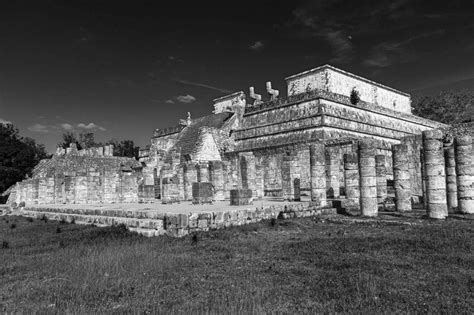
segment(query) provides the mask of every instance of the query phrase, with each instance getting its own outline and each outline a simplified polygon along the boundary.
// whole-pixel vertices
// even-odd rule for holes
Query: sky
[[[193,118],[211,114],[213,99],[240,90],[248,92],[248,86],[254,86],[257,93],[264,94],[265,81],[272,81],[273,88],[279,89],[282,96],[286,95],[285,77],[322,65],[328,64],[412,94],[433,94],[440,90],[474,88],[474,1],[432,1],[412,0],[345,1],[341,0],[286,1],[139,1],[102,0],[88,1],[19,0],[2,2],[0,10],[0,121],[9,121],[19,128],[22,135],[30,137],[45,145],[48,151],[53,152],[63,132],[94,132],[97,141],[130,139],[142,147],[148,144],[154,129],[175,125],[190,112]]]

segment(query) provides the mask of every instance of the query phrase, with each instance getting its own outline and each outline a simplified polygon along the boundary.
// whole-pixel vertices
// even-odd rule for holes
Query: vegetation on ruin
[[[58,145],[59,147],[66,148],[72,143],[75,143],[79,150],[84,149],[106,145],[112,144],[114,147],[114,156],[118,156],[134,158],[138,159],[139,151],[139,146],[136,146],[133,140],[121,140],[121,141],[114,139],[109,140],[104,143],[96,142],[94,133],[82,133],[76,134],[72,132],[65,132],[62,136],[62,141]]]
[[[450,219],[445,221],[409,220],[412,225],[351,224],[337,221],[325,222],[320,218],[311,218],[268,221],[240,227],[191,235],[180,239],[166,237],[144,238],[121,227],[98,228],[52,221],[30,220],[18,217],[2,217],[0,221],[0,277],[0,312],[49,313],[102,313],[106,312],[161,313],[260,313],[264,312],[287,313],[470,313],[474,307],[474,276],[471,269],[474,264],[474,226],[470,220]],[[16,229],[9,228],[14,222]]]
[[[350,96],[350,100],[351,104],[355,105],[360,102],[360,94],[354,87],[351,91]]]
[[[33,139],[20,136],[17,128],[11,124],[0,124],[0,193],[2,193],[12,185],[30,175],[34,167],[42,159],[49,157],[43,145],[37,144]],[[0,197],[0,204],[6,201],[4,197]]]

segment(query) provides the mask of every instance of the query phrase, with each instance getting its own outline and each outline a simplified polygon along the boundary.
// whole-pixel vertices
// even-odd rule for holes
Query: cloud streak
[[[265,46],[263,42],[261,41],[257,41],[253,43],[253,44],[249,46],[249,50],[250,49],[254,51],[261,51],[263,50]]]
[[[208,89],[218,91],[224,93],[230,93],[231,91],[229,90],[214,86],[197,82],[190,81],[178,79],[174,79],[173,81],[179,83],[190,86],[194,86]]]
[[[193,96],[189,94],[185,95],[180,95],[176,97],[176,99],[178,102],[185,103],[190,103],[196,101],[196,98]]]

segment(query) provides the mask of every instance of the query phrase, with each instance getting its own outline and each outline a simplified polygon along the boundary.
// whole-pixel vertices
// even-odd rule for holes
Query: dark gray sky
[[[0,6],[0,120],[12,121],[25,136],[32,137],[52,151],[65,130],[95,132],[97,140],[131,139],[140,145],[147,144],[154,129],[174,125],[190,111],[195,118],[212,112],[212,99],[233,91],[244,90],[253,85],[257,92],[263,92],[265,81],[269,81],[285,95],[284,77],[327,63],[410,93],[433,93],[440,89],[474,88],[474,6],[472,1],[384,1],[269,1],[124,1],[114,0],[76,1],[19,1],[4,2]]]

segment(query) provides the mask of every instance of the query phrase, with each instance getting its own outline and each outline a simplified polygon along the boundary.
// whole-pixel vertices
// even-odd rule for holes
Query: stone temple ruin
[[[241,91],[215,99],[213,114],[203,117],[181,119],[177,125],[154,131],[150,145],[140,151],[139,161],[111,156],[111,147],[78,151],[73,146],[65,152],[60,150],[49,160],[43,160],[35,169],[32,177],[16,184],[8,200],[11,205],[24,207],[45,204],[135,203],[155,203],[200,202],[200,192],[207,182],[212,184],[211,200],[224,201],[240,199],[237,205],[265,199],[292,201],[310,200],[313,207],[335,207],[348,211],[359,211],[362,215],[373,216],[390,201],[391,193],[397,211],[410,211],[414,203],[423,204],[431,218],[445,218],[450,208],[465,213],[474,213],[473,154],[470,135],[449,132],[450,126],[415,116],[411,112],[410,95],[333,67],[325,65],[286,78],[287,96],[272,88],[271,82],[266,83],[265,96],[259,95],[254,87],[250,87],[248,96]],[[212,226],[215,217],[210,217],[206,226]],[[192,227],[190,214],[186,224]]]

